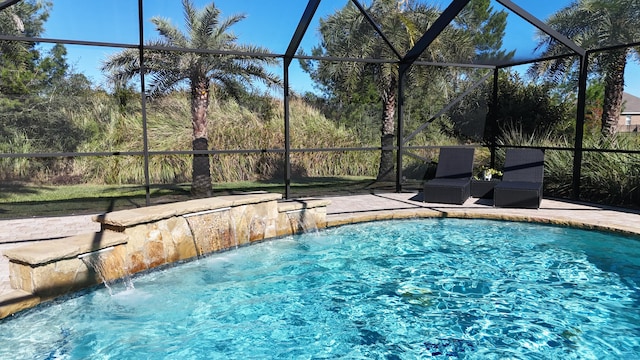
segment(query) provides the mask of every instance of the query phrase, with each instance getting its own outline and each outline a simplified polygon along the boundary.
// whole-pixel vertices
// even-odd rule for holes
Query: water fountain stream
[[[114,295],[115,293],[134,289],[134,285],[130,275],[125,272],[125,276],[120,279],[111,280],[110,274],[112,273],[110,257],[115,247],[109,247],[103,249],[78,255],[77,258],[83,262],[89,270],[94,272],[99,278],[108,290],[110,295]]]

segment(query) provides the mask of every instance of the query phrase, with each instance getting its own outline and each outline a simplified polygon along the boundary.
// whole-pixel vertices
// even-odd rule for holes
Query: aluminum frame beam
[[[374,29],[381,37],[388,47],[392,50],[399,60],[402,59],[402,55],[399,52],[393,45],[387,37],[380,27],[361,4],[356,0],[351,0],[353,4],[357,7],[366,20],[371,24]]]
[[[451,3],[436,20],[433,24],[417,42],[413,48],[408,51],[401,61],[401,66],[407,68],[415,62],[426,49],[440,34],[462,10],[471,0],[453,0]]]
[[[4,9],[13,5],[21,1],[22,0],[6,0],[0,2],[0,11],[4,10]]]
[[[319,6],[321,0],[309,0],[285,53],[283,61],[283,81],[284,125],[285,168],[284,171],[285,195],[286,200],[290,198],[291,172],[291,162],[290,117],[290,95],[289,72],[289,67],[302,40]]]
[[[426,49],[441,33],[471,0],[453,0],[432,25],[406,54],[400,61],[398,75],[399,73],[398,86],[398,103],[397,124],[396,145],[397,149],[396,156],[396,192],[402,192],[402,169],[403,165],[402,158],[404,154],[404,140],[402,135],[404,130],[404,85],[405,75],[413,64]]]
[[[307,31],[310,24],[319,6],[321,0],[309,0],[309,1],[294,33],[286,51],[284,55],[284,65],[287,69],[289,67],[302,40]]]
[[[586,50],[578,45],[570,39],[552,28],[516,4],[509,0],[495,0],[537,28],[569,48],[577,54],[583,57],[586,53]]]

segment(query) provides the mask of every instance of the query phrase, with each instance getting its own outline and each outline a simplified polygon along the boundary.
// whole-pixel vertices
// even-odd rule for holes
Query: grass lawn
[[[95,185],[91,184],[54,186],[53,185],[17,184],[0,184],[0,219],[20,218],[40,216],[55,216],[93,214],[146,206],[146,192],[144,186],[134,185]],[[396,185],[387,183],[376,183],[373,178],[353,177],[330,177],[328,178],[309,178],[292,180],[290,194],[292,198],[370,193],[374,191],[393,191]],[[237,182],[235,183],[217,183],[213,185],[213,196],[250,191],[265,191],[284,194],[285,188],[282,182]],[[150,204],[158,204],[190,200],[190,184],[179,184],[177,185],[151,185],[150,190]]]

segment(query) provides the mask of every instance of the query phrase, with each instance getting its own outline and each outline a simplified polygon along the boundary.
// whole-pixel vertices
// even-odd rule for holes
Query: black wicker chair
[[[505,161],[502,181],[495,186],[494,191],[494,206],[499,207],[530,208],[539,209],[542,200],[543,190],[544,164],[544,152],[540,149],[507,149],[505,156]]]
[[[470,185],[473,168],[474,148],[449,147],[440,148],[439,159],[434,180],[425,181],[423,201],[426,202],[456,204],[463,204],[470,196]]]

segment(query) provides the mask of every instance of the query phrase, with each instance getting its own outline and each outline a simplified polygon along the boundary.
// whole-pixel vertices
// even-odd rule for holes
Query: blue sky
[[[137,44],[137,0],[55,0],[49,21],[45,25],[46,31],[43,37],[129,44]],[[247,18],[233,28],[241,43],[248,43],[269,48],[275,53],[284,53],[307,4],[307,0],[218,0],[214,2],[222,12],[222,18],[241,13],[245,14]],[[113,48],[67,45],[69,62],[73,66],[99,84],[103,83],[104,79],[98,70],[102,62],[110,54],[118,50]],[[534,27],[520,19],[514,14],[510,14],[508,19],[509,23],[504,44],[507,50],[516,49],[519,57],[531,58],[535,44],[534,35],[535,31]],[[157,34],[149,20],[153,16],[169,17],[177,26],[183,23],[181,0],[146,0],[144,5],[145,39],[157,38]],[[349,0],[322,0],[317,13],[301,45],[307,53],[319,41],[317,35],[318,19],[336,11],[344,6]],[[520,6],[535,16],[543,20],[556,11],[569,4],[570,0],[541,1],[515,0]],[[293,61],[290,71],[292,88],[298,93],[313,90],[312,84],[307,75],[300,70],[297,61]],[[626,78],[626,91],[640,97],[640,72],[637,65],[629,65]],[[194,0],[197,7],[202,7],[211,0]],[[493,2],[494,9],[503,9],[502,5]],[[279,67],[272,70],[281,76],[282,69]],[[435,3],[446,4],[445,0],[436,0]]]

